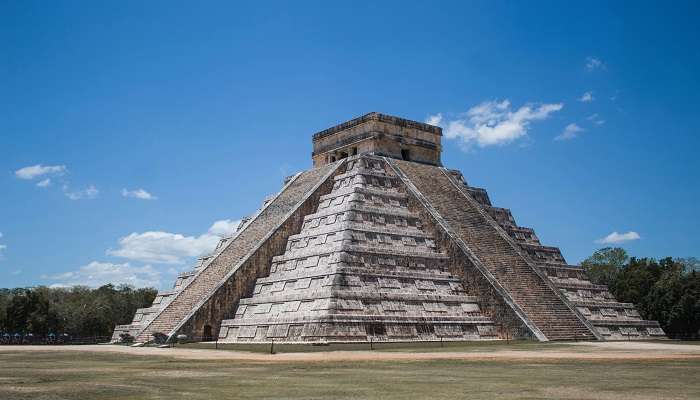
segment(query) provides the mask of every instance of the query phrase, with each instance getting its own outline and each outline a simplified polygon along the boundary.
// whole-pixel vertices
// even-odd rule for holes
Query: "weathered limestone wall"
[[[137,341],[145,342],[153,339],[155,333],[170,335],[175,331],[197,312],[198,308],[238,265],[244,261],[265,239],[270,233],[284,222],[290,212],[303,202],[308,193],[328,176],[340,164],[336,163],[301,173],[287,184],[280,193],[265,203],[261,210],[232,237],[223,239],[211,257],[207,257],[205,262],[178,292],[170,302],[161,309],[156,314],[141,330],[136,337]]]
[[[600,339],[611,340],[642,340],[666,337],[657,321],[643,320],[633,304],[617,302],[606,286],[592,284],[581,267],[569,265],[557,247],[543,246],[532,228],[518,226],[510,210],[492,206],[487,193],[484,189],[474,188],[468,185],[459,171],[448,171],[460,188],[470,194],[493,219],[522,249],[524,253],[531,261],[575,309],[580,316],[588,321],[589,329],[596,331]]]
[[[478,297],[481,312],[495,322],[500,339],[535,339],[532,333],[505,302],[502,294],[495,289],[476,268],[460,248],[454,242],[445,231],[437,226],[437,222],[424,206],[415,196],[411,196],[408,201],[411,208],[418,210],[425,228],[435,238],[436,246],[442,249],[449,258],[449,269],[452,274],[461,278],[464,286],[468,290],[470,295]]]
[[[197,338],[204,336],[206,326],[210,327],[211,338],[218,337],[221,321],[233,317],[240,299],[251,295],[257,278],[268,276],[273,257],[284,253],[288,238],[300,231],[304,220],[304,216],[313,212],[321,196],[330,192],[333,186],[333,179],[330,177],[309,195],[299,207],[295,209],[289,218],[266,239],[262,243],[248,259],[225,278],[225,282],[219,285],[203,304],[199,305],[194,313],[187,318],[186,322],[180,325],[171,335],[183,334]]]
[[[252,297],[240,300],[234,319],[223,321],[218,340],[226,342],[307,342],[474,340],[491,340],[497,338],[493,322],[481,314],[477,300],[447,268],[448,258],[423,229],[419,216],[408,205],[404,187],[382,158],[362,155],[348,158],[346,171],[334,177],[335,184],[332,192],[321,197],[316,211],[306,216],[301,232],[289,237],[285,254],[273,258],[269,276],[257,279]]]
[[[479,208],[479,203],[472,198],[466,190],[462,190],[453,183],[450,173],[440,168],[408,162],[388,159],[391,164],[397,167],[428,205],[441,219],[440,223],[452,232],[460,247],[464,247],[473,261],[486,277],[493,281],[498,290],[502,290],[507,301],[523,321],[540,340],[566,340],[595,339],[594,334],[566,301],[551,284],[520,251],[517,244],[512,243],[509,236]]]

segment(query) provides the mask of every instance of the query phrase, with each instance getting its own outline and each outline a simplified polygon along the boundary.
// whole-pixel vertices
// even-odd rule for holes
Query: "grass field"
[[[187,359],[167,356],[169,349],[163,349],[165,356],[146,357],[139,355],[73,350],[67,351],[47,351],[39,349],[20,351],[5,348],[0,350],[0,399],[263,399],[270,398],[313,399],[334,398],[345,399],[368,398],[398,399],[421,398],[444,399],[464,398],[479,399],[508,398],[623,399],[695,399],[700,398],[700,359],[644,360],[586,360],[568,359],[546,360],[468,360],[287,362]],[[546,352],[554,348],[561,350],[569,345],[525,343],[511,344],[452,345],[451,351],[483,351],[493,353],[516,350]],[[400,348],[387,348],[386,352],[405,351]],[[423,351],[419,348],[411,347],[409,351]],[[571,351],[595,351],[576,348]],[[201,353],[214,353],[207,350],[197,350]],[[429,351],[436,350],[431,343]]]

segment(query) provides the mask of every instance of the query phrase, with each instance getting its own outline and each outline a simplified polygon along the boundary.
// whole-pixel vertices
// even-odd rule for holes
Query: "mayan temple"
[[[231,237],[223,238],[211,256],[203,257],[192,271],[180,275],[171,290],[159,292],[150,308],[138,309],[131,324],[115,327],[114,341],[127,332],[139,342],[150,342],[159,332],[172,339],[184,333],[190,339],[231,343],[280,342],[311,342],[478,340],[525,338],[537,340],[619,340],[662,338],[666,336],[657,322],[643,320],[633,304],[617,302],[605,286],[591,284],[582,267],[568,265],[558,248],[542,245],[532,228],[518,226],[509,210],[493,206],[485,189],[470,186],[459,171],[444,168],[440,162],[442,128],[378,113],[370,113],[313,135],[313,168],[286,179],[281,191],[268,199]]]

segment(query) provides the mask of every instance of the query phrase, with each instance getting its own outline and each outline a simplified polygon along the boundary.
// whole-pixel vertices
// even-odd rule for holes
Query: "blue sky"
[[[98,284],[109,281],[168,287],[177,271],[185,270],[240,218],[255,211],[266,196],[279,190],[284,176],[311,167],[311,133],[373,110],[416,120],[439,122],[445,129],[443,164],[462,171],[470,184],[487,188],[495,205],[511,208],[520,225],[534,227],[544,244],[559,246],[570,263],[578,263],[609,238],[636,256],[700,256],[698,227],[700,162],[697,111],[700,105],[699,7],[697,3],[591,2],[579,6],[568,2],[384,2],[376,4],[358,2],[204,3],[155,2],[14,2],[0,4],[0,281],[0,286]]]

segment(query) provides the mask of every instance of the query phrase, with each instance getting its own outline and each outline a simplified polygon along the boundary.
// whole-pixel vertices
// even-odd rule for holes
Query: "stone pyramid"
[[[240,299],[235,318],[222,322],[218,340],[237,342],[280,340],[291,341],[365,341],[370,336],[380,340],[437,340],[441,337],[464,340],[495,337],[493,320],[481,314],[477,298],[466,293],[460,279],[448,271],[449,256],[437,249],[433,236],[424,228],[418,213],[408,208],[408,196],[396,175],[386,169],[385,162],[367,157],[354,157],[347,161],[345,171],[335,176],[332,192],[321,197],[315,212],[306,216],[300,233],[289,237],[285,253],[273,258],[269,276],[257,280],[252,297]]]
[[[183,333],[196,340],[218,340],[226,342],[324,342],[456,340],[527,338],[539,340],[568,340],[645,339],[665,336],[657,322],[643,320],[632,304],[617,302],[605,286],[591,284],[582,268],[568,265],[558,248],[542,245],[532,229],[518,226],[509,210],[492,206],[486,190],[469,186],[460,172],[441,167],[441,128],[378,113],[370,113],[313,135],[314,168],[289,178],[280,192],[266,200],[263,205],[233,236],[224,238],[212,255],[202,259],[193,271],[180,276],[172,290],[159,293],[151,307],[138,310],[131,324],[115,327],[114,340],[126,332],[144,343],[160,332],[171,338]]]

